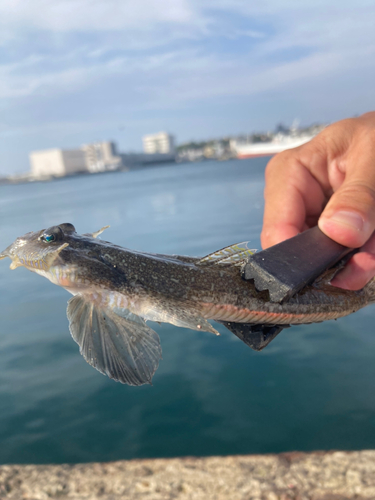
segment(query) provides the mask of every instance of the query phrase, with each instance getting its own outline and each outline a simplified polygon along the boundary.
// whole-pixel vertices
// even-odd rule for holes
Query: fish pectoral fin
[[[203,265],[226,264],[233,264],[238,265],[243,264],[247,260],[249,256],[253,255],[257,251],[254,249],[249,249],[249,242],[242,242],[224,248],[208,255],[199,260],[195,265]]]
[[[50,252],[49,252],[47,256],[44,258],[45,262],[48,267],[52,266],[54,262],[58,256],[61,252],[63,250],[69,246],[69,243],[65,243],[61,245],[55,250]]]
[[[149,328],[141,318],[137,317],[130,319],[118,315],[110,309],[104,309],[97,306],[83,295],[78,294],[69,300],[67,310],[71,335],[80,347],[80,352],[88,363],[102,373],[119,382],[136,386],[151,383],[152,378],[159,364],[161,357],[161,349],[159,337],[156,332]]]
[[[237,337],[254,350],[260,351],[268,345],[284,328],[287,328],[291,325],[272,325],[252,324],[218,321],[222,324],[229,330],[237,336]]]

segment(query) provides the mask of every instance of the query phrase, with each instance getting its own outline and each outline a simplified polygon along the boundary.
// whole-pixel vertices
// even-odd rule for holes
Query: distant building
[[[122,166],[122,159],[117,153],[115,143],[107,141],[96,143],[83,145],[81,148],[85,153],[86,167],[90,173],[112,170],[116,170]]]
[[[143,144],[143,149],[145,154],[153,154],[157,153],[166,154],[175,154],[175,140],[173,136],[165,132],[160,132],[160,133],[149,135],[143,136],[142,140]]]
[[[31,172],[33,177],[38,178],[43,178],[53,176],[63,176],[81,172],[87,171],[85,153],[80,149],[73,150],[52,149],[48,150],[37,151],[30,153]]]
[[[116,170],[122,166],[122,158],[116,154],[115,144],[112,142],[101,142],[99,143],[89,144],[83,145],[80,149],[70,150],[55,149],[38,151],[30,153],[31,172],[33,177],[38,178],[44,178],[54,176],[64,176],[79,173],[91,173],[109,170]]]

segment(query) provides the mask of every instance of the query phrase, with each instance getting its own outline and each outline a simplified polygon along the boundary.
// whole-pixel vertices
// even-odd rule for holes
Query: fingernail
[[[358,213],[346,211],[339,211],[328,217],[322,217],[320,222],[323,226],[330,225],[333,223],[337,224],[354,229],[359,232],[363,230],[364,226],[364,220]]]

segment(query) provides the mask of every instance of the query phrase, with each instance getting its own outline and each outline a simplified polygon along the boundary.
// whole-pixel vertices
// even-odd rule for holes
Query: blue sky
[[[290,124],[297,118],[302,124],[332,121],[374,109],[375,55],[375,11],[373,1],[346,2],[342,0],[265,0],[258,2],[241,0],[0,0],[0,175],[29,170],[29,151],[54,147],[75,148],[86,142],[111,139],[117,141],[120,151],[141,150],[141,135],[165,130],[175,134],[178,142],[272,129],[281,121]]]

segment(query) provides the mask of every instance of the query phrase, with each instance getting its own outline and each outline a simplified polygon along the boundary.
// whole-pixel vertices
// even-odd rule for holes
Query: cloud
[[[153,0],[110,0],[59,0],[34,0],[26,2],[22,0],[14,0],[10,2],[4,0],[0,1],[0,16],[4,25],[61,32],[79,31],[84,32],[115,30],[121,30],[129,28],[154,25],[161,23],[186,23],[190,21],[192,16],[191,6],[187,0],[164,0],[160,2]]]
[[[244,104],[259,101],[267,95],[273,100],[282,102],[286,95],[301,96],[305,101],[320,92],[319,101],[325,102],[327,109],[340,98],[346,99],[344,109],[349,109],[347,102],[353,102],[353,113],[357,112],[358,91],[363,98],[360,108],[365,107],[372,88],[375,43],[373,32],[375,12],[370,1],[358,0],[355,5],[339,0],[278,1],[250,2],[246,0],[103,0],[12,0],[0,0],[0,106],[2,110],[3,134],[24,133],[29,125],[35,131],[35,123],[44,131],[65,123],[83,124],[91,120],[100,127],[100,120],[107,124],[123,116],[128,124],[142,115],[140,123],[165,123],[166,116],[180,116],[181,129],[188,113],[197,115],[207,106],[218,109],[230,102],[233,108],[244,109]],[[278,122],[280,110],[276,107],[270,112]],[[229,104],[225,110],[229,117],[231,113]]]

